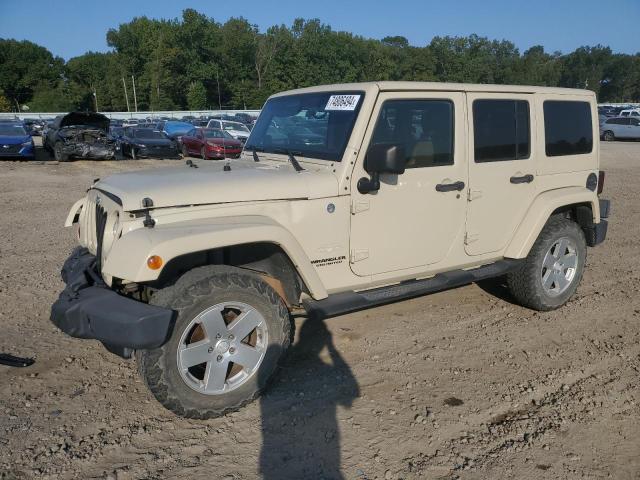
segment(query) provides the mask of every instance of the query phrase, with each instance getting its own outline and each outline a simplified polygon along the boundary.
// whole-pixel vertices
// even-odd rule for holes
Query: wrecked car
[[[72,112],[57,117],[47,131],[43,139],[43,147],[50,152],[57,161],[66,161],[72,158],[105,159],[112,159],[116,157],[117,147],[116,143],[109,134],[109,118],[99,113],[87,112]]]

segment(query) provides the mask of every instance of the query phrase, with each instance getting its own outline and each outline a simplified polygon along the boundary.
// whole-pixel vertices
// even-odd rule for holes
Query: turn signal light
[[[156,270],[161,268],[163,264],[163,262],[162,258],[156,255],[151,255],[147,260],[147,266],[152,270]]]

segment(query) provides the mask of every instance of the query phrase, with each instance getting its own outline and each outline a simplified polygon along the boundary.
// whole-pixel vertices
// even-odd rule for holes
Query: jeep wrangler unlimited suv
[[[504,275],[515,300],[532,309],[548,310],[560,307],[574,294],[585,268],[586,249],[605,240],[610,202],[599,198],[605,176],[600,172],[596,98],[591,91],[537,87],[395,82],[327,85],[281,93],[268,99],[239,159],[221,162],[199,161],[156,170],[118,174],[95,182],[70,211],[65,226],[77,225],[79,244],[61,270],[66,287],[52,308],[52,322],[69,335],[100,340],[109,350],[127,359],[133,355],[152,394],[167,408],[185,417],[208,418],[231,412],[257,397],[274,373],[292,338],[291,311],[302,308],[314,317],[326,317]]]

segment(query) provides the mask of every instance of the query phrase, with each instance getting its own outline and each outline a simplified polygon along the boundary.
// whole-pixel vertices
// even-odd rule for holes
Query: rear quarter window
[[[589,102],[548,100],[543,103],[545,136],[545,149],[547,157],[586,154],[593,150],[593,137],[591,111]]]

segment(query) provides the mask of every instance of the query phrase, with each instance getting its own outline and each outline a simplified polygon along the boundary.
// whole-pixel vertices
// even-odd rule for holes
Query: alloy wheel
[[[215,305],[198,314],[189,324],[182,334],[178,347],[176,360],[179,372],[184,382],[195,391],[207,395],[217,395],[226,393],[239,387],[255,374],[263,360],[268,342],[266,322],[262,314],[249,305],[241,302],[223,302]]]
[[[554,243],[547,252],[544,258],[541,273],[542,286],[545,292],[551,296],[556,296],[560,295],[566,291],[574,280],[577,271],[578,263],[578,259],[577,248],[574,242],[568,237],[562,237]]]

